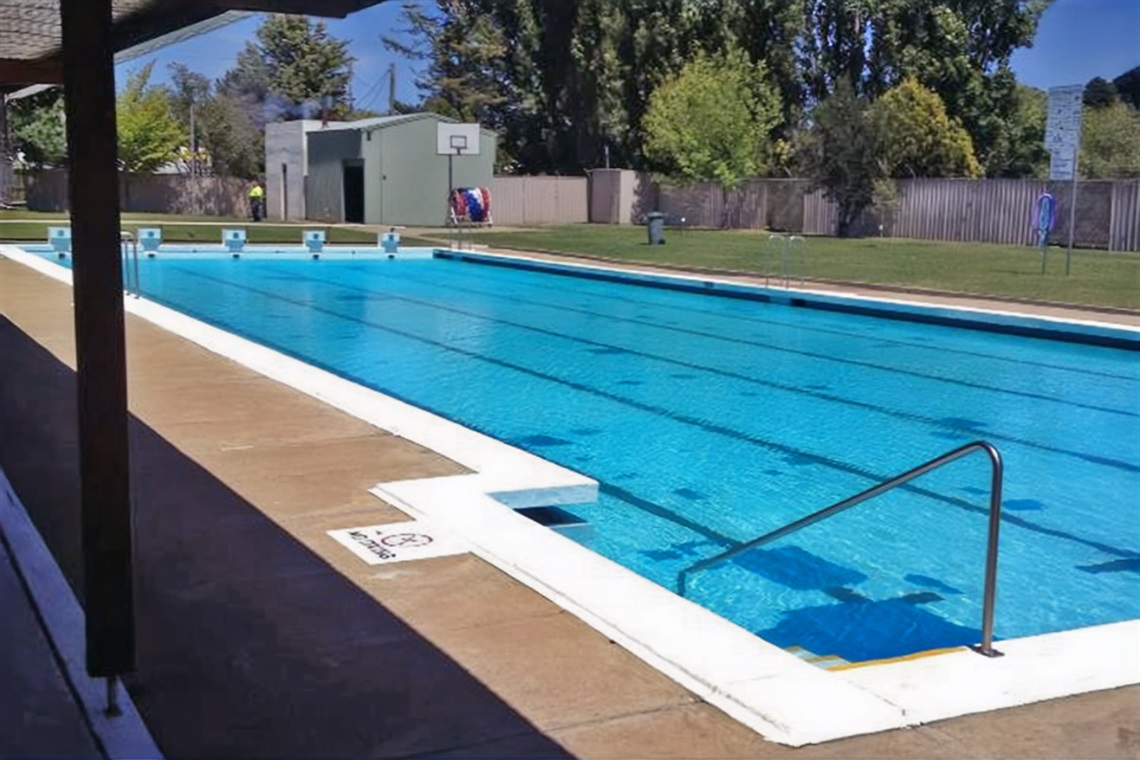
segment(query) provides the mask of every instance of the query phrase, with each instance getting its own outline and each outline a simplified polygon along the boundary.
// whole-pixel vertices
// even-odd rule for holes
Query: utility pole
[[[189,110],[190,122],[190,143],[191,157],[190,170],[191,176],[198,176],[198,149],[196,137],[195,104],[191,101]]]
[[[391,63],[389,69],[389,96],[388,115],[395,115],[396,94],[396,67],[394,63]]]

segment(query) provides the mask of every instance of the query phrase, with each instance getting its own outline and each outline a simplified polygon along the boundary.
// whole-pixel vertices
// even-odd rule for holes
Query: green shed
[[[353,222],[390,226],[442,226],[447,219],[448,177],[449,156],[437,155],[437,124],[457,121],[432,113],[418,113],[330,124],[303,133],[307,143],[305,191],[307,218],[330,222]],[[480,151],[478,155],[451,157],[454,187],[492,187],[497,136],[489,129],[480,129]]]

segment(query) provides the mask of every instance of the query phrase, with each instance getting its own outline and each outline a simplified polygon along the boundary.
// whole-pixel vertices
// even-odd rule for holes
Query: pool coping
[[[798,746],[1140,682],[1140,619],[1000,642],[1005,658],[987,659],[967,650],[838,672],[826,672],[515,512],[518,507],[590,501],[598,485],[590,478],[147,300],[127,298],[126,310],[197,344],[470,468],[474,474],[377,484],[371,492],[413,516],[426,518],[466,539],[474,553],[535,590],[736,719],[775,742]],[[1,254],[70,285],[70,270],[12,247],[0,246]],[[703,284],[710,277],[688,278]]]

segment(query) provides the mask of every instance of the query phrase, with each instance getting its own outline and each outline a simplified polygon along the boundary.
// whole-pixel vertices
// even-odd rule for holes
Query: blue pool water
[[[598,502],[563,508],[588,526],[566,529],[567,536],[671,589],[680,569],[835,502],[966,442],[986,438],[1000,449],[1007,464],[995,632],[1004,639],[1140,617],[1140,352],[786,306],[445,260],[265,260],[161,258],[142,261],[142,291],[153,299],[594,477],[601,483]],[[978,453],[806,530],[691,577],[688,597],[777,644],[857,661],[978,642],[990,475],[988,461]]]

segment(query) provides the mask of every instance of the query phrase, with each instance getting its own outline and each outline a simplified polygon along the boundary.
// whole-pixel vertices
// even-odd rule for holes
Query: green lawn
[[[1070,275],[1064,275],[1065,250],[1050,248],[1047,275],[1041,276],[1041,255],[1032,247],[874,238],[843,240],[827,237],[810,237],[795,246],[789,260],[792,273],[811,279],[928,289],[936,291],[1140,310],[1140,254],[1074,250]],[[780,242],[770,242],[768,233],[750,231],[666,230],[666,246],[648,246],[644,227],[582,224],[521,231],[476,231],[471,234],[476,242],[496,247],[591,256],[609,260],[663,265],[694,269],[779,274]],[[254,224],[247,220],[143,214],[123,214],[124,229],[144,223],[161,225],[166,242],[219,244],[222,226],[240,225],[246,229],[250,243],[300,245],[300,225]],[[45,242],[48,225],[67,219],[67,215],[0,210],[0,240]],[[376,244],[375,232],[328,226],[328,240],[334,244]],[[448,233],[442,230],[434,241],[405,235],[401,239],[406,246],[447,245]],[[208,225],[181,223],[199,220],[213,223]]]
[[[883,238],[845,240],[827,237],[810,237],[795,246],[790,261],[805,278],[929,289],[939,291],[1140,310],[1140,254],[1074,250],[1070,275],[1064,275],[1065,250],[1057,247],[1049,250],[1047,275],[1041,276],[1041,257],[1036,248],[970,243],[953,243]],[[667,230],[665,246],[648,246],[644,227],[597,225],[572,225],[514,232],[482,231],[473,234],[477,243],[498,247],[594,256],[610,260],[751,273],[779,273],[779,242],[769,242],[769,234],[751,231]]]
[[[164,241],[174,243],[220,244],[222,228],[237,226],[247,230],[247,240],[252,244],[301,244],[303,227],[327,229],[327,241],[332,244],[367,244],[375,246],[377,242],[376,233],[355,229],[323,226],[319,224],[289,225],[254,223],[241,219],[227,220],[216,217],[173,217],[165,215],[127,214],[122,217],[122,228],[128,231],[137,226],[149,225],[161,227]],[[0,241],[30,241],[43,243],[47,241],[47,228],[53,224],[67,221],[67,214],[49,215],[8,212],[0,212]],[[431,246],[436,244],[413,237],[401,236],[401,243],[406,246]],[[193,221],[198,218],[212,224],[185,224],[180,222]],[[37,221],[12,221],[16,219],[25,220],[33,217]]]

